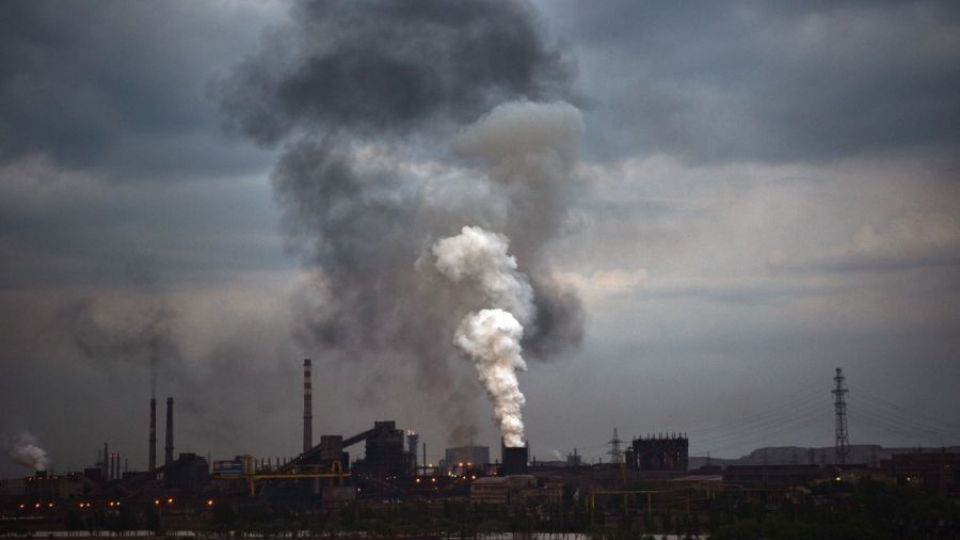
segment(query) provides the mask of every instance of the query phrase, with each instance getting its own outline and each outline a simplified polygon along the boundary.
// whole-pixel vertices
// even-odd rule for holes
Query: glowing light
[[[206,502],[207,506],[213,506],[214,502],[213,499],[208,499]]]

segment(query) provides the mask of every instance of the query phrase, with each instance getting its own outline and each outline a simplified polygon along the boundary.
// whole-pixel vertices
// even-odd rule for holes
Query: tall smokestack
[[[418,446],[419,436],[415,431],[409,430],[407,433],[407,437],[408,447],[414,475],[417,475],[418,461]]]
[[[148,470],[150,473],[154,473],[156,469],[157,448],[156,429],[156,399],[151,397],[150,404],[150,417],[149,432],[148,455]]]
[[[305,359],[303,364],[304,370],[304,403],[303,426],[303,452],[305,453],[313,447],[312,440],[312,402],[311,367],[311,359]]]
[[[165,466],[170,465],[173,461],[174,444],[173,439],[173,398],[168,396],[167,400],[166,423],[165,457]]]

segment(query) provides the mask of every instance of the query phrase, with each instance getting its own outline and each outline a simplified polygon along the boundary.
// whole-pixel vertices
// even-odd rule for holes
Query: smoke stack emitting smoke
[[[21,433],[16,440],[9,443],[10,447],[8,453],[9,457],[18,463],[35,471],[44,471],[48,468],[50,461],[46,451],[38,445],[35,437],[28,433]]]
[[[290,248],[299,254],[315,279],[297,295],[298,336],[305,349],[335,361],[361,361],[395,381],[396,364],[410,365],[415,383],[443,417],[452,444],[471,444],[475,431],[471,389],[462,387],[450,358],[465,354],[473,361],[508,445],[523,444],[522,398],[514,371],[524,368],[521,345],[531,359],[543,360],[580,342],[583,318],[576,293],[558,286],[543,250],[560,230],[572,192],[570,179],[583,125],[578,109],[559,100],[568,96],[572,67],[561,51],[542,39],[530,3],[514,0],[417,1],[398,9],[393,1],[335,2],[303,0],[294,3],[291,26],[281,29],[286,39],[273,41],[237,68],[219,88],[224,109],[241,129],[260,144],[284,146],[271,178],[284,214]],[[439,175],[409,165],[426,156],[438,165]],[[456,133],[453,156],[449,155],[451,135]],[[456,230],[460,235],[438,241]]]
[[[480,380],[494,408],[494,415],[507,448],[524,446],[524,427],[522,414],[525,398],[519,387],[516,370],[525,371],[527,366],[521,354],[525,326],[535,325],[537,313],[532,287],[527,276],[519,272],[516,258],[510,254],[508,237],[473,226],[464,226],[459,235],[439,240],[433,247],[436,268],[455,283],[470,279],[478,281],[487,307],[470,313],[461,321],[455,332],[454,342],[474,363]],[[555,218],[558,183],[568,179],[581,129],[580,111],[565,103],[539,103],[518,102],[501,105],[464,131],[455,143],[460,153],[486,159],[492,178],[511,185],[513,193],[532,193],[541,196],[537,202],[547,206],[545,215]],[[521,225],[518,232],[531,238],[530,250],[536,255],[547,237],[532,234]],[[515,217],[515,223],[526,224],[530,216]]]
[[[457,328],[453,342],[473,360],[479,379],[494,407],[494,415],[506,445],[510,447],[524,446],[524,428],[522,414],[525,398],[519,388],[515,370],[525,371],[527,366],[520,353],[524,324],[533,318],[532,289],[526,277],[518,272],[516,259],[508,254],[509,241],[506,237],[488,232],[478,227],[465,226],[460,235],[440,240],[433,247],[437,268],[456,283],[467,277],[480,281],[485,299],[494,307],[472,312],[465,317]]]

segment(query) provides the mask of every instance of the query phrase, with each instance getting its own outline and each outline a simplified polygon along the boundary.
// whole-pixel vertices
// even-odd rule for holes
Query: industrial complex
[[[130,471],[127,460],[104,443],[98,464],[75,473],[57,474],[39,470],[25,477],[0,480],[0,527],[7,531],[118,527],[137,529],[191,529],[216,519],[218,509],[239,509],[278,505],[295,512],[322,515],[359,507],[375,508],[415,500],[430,507],[455,501],[478,508],[497,508],[506,513],[535,510],[541,515],[578,515],[581,522],[638,519],[653,527],[681,508],[693,524],[708,520],[711,506],[718,497],[758,498],[773,506],[811,495],[810,486],[869,479],[894,485],[909,485],[943,495],[956,495],[960,489],[960,453],[950,450],[903,452],[875,463],[856,463],[851,458],[843,418],[841,445],[830,462],[799,463],[724,464],[700,461],[693,469],[686,433],[658,433],[621,441],[614,430],[609,462],[585,464],[575,452],[563,460],[538,462],[530,456],[529,446],[507,447],[502,440],[493,457],[489,446],[466,446],[447,448],[438,464],[429,464],[416,431],[399,428],[395,421],[383,420],[353,435],[323,434],[313,440],[311,361],[303,362],[303,442],[301,454],[283,460],[242,455],[214,461],[192,452],[175,453],[174,399],[166,398],[163,462],[157,462],[157,399],[149,399],[148,470]],[[838,369],[836,395],[838,413],[843,413],[844,382]],[[363,444],[363,458],[350,457]]]

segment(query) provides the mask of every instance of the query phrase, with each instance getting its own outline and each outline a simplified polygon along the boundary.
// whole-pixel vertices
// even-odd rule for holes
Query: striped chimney
[[[313,447],[312,440],[312,399],[311,376],[311,359],[304,359],[303,368],[304,366],[304,403],[303,426],[303,452],[305,453]]]

